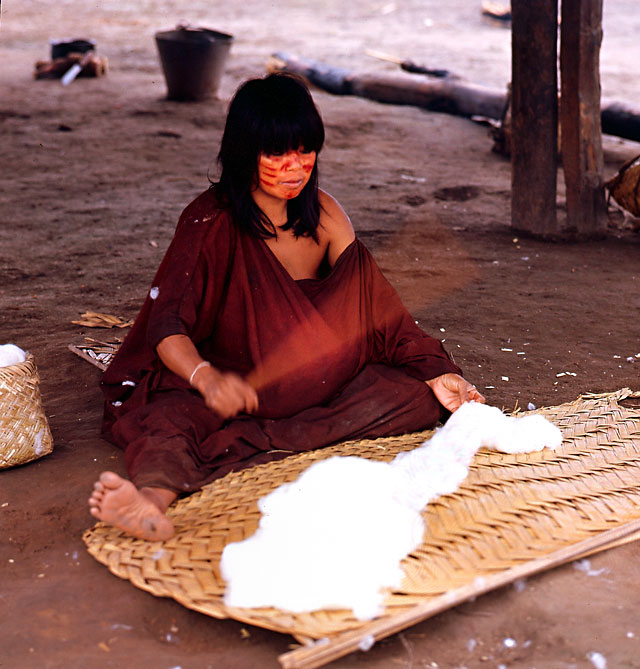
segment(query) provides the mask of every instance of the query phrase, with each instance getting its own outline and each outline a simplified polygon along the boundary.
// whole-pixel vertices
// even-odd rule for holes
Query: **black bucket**
[[[224,68],[225,62],[233,40],[231,35],[203,28],[179,28],[174,30],[157,32],[155,38],[167,86],[167,98],[172,100],[197,101],[216,96]]]

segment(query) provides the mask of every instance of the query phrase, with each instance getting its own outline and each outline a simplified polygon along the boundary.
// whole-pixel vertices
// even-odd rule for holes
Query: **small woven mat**
[[[465,588],[465,598],[488,590],[483,584],[497,574],[523,576],[512,568],[529,564],[554,566],[548,557],[562,555],[562,562],[586,553],[570,550],[607,531],[640,519],[640,409],[639,394],[624,389],[612,394],[583,396],[573,402],[532,412],[544,415],[562,429],[564,442],[556,451],[509,455],[481,450],[475,457],[469,476],[456,493],[442,497],[427,506],[423,513],[427,525],[423,544],[403,561],[406,576],[402,588],[387,597],[385,614],[373,623],[396,619],[431,600],[444,601],[438,611],[459,603],[450,593]],[[425,432],[399,437],[350,442],[231,474],[178,502],[168,512],[176,526],[176,534],[170,541],[153,543],[127,537],[115,529],[99,524],[83,535],[90,553],[117,575],[156,595],[172,597],[189,608],[220,618],[228,617],[289,634],[306,641],[338,635],[346,630],[367,630],[368,623],[355,619],[350,611],[321,611],[293,614],[273,609],[235,609],[224,606],[225,584],[219,573],[219,560],[225,544],[245,539],[254,532],[260,519],[256,501],[283,483],[294,479],[311,463],[338,454],[385,460],[421,444],[432,432]],[[256,565],[269,579],[269,564]],[[610,542],[595,547],[595,551],[614,545]]]
[[[26,361],[0,368],[0,469],[21,465],[49,454],[53,449],[53,440],[41,400],[39,385],[40,380],[33,354],[27,354]]]

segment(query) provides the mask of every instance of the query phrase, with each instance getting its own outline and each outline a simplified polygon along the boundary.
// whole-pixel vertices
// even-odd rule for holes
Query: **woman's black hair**
[[[239,87],[230,104],[218,158],[221,168],[220,180],[212,186],[223,204],[229,207],[235,224],[246,232],[262,238],[275,236],[274,225],[250,196],[256,184],[259,154],[277,154],[301,147],[305,150],[319,153],[324,141],[324,129],[322,120],[308,89],[302,80],[289,74],[275,73],[260,79],[251,79]],[[309,181],[299,195],[287,202],[287,223],[282,229],[292,229],[296,237],[309,236],[317,240],[317,227],[319,222],[320,208],[318,197],[318,169],[316,160]]]

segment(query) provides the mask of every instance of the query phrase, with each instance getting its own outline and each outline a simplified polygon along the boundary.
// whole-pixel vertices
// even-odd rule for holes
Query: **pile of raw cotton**
[[[26,353],[19,347],[9,343],[9,344],[0,345],[0,367],[7,367],[26,361]]]
[[[541,416],[507,417],[497,408],[471,402],[458,409],[444,426],[419,448],[399,454],[390,464],[356,457],[334,457],[311,465],[296,481],[282,485],[258,502],[262,517],[254,535],[243,541],[226,545],[221,560],[221,572],[227,583],[225,604],[236,607],[273,607],[293,612],[333,609],[352,609],[358,619],[370,619],[381,613],[383,600],[388,589],[400,587],[403,576],[401,560],[422,542],[424,525],[420,512],[426,504],[441,495],[454,492],[466,477],[473,455],[482,446],[509,453],[558,447],[563,439],[559,429]]]

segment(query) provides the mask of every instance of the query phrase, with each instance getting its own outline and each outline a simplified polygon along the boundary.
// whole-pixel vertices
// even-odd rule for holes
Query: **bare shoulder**
[[[321,225],[326,228],[345,228],[353,230],[350,220],[340,204],[334,197],[322,189],[318,189],[319,201],[321,207],[320,218]]]
[[[327,256],[331,266],[355,238],[355,233],[353,227],[349,218],[337,200],[329,194],[319,188],[319,202],[321,207],[320,218],[321,237],[324,237],[327,243]]]

